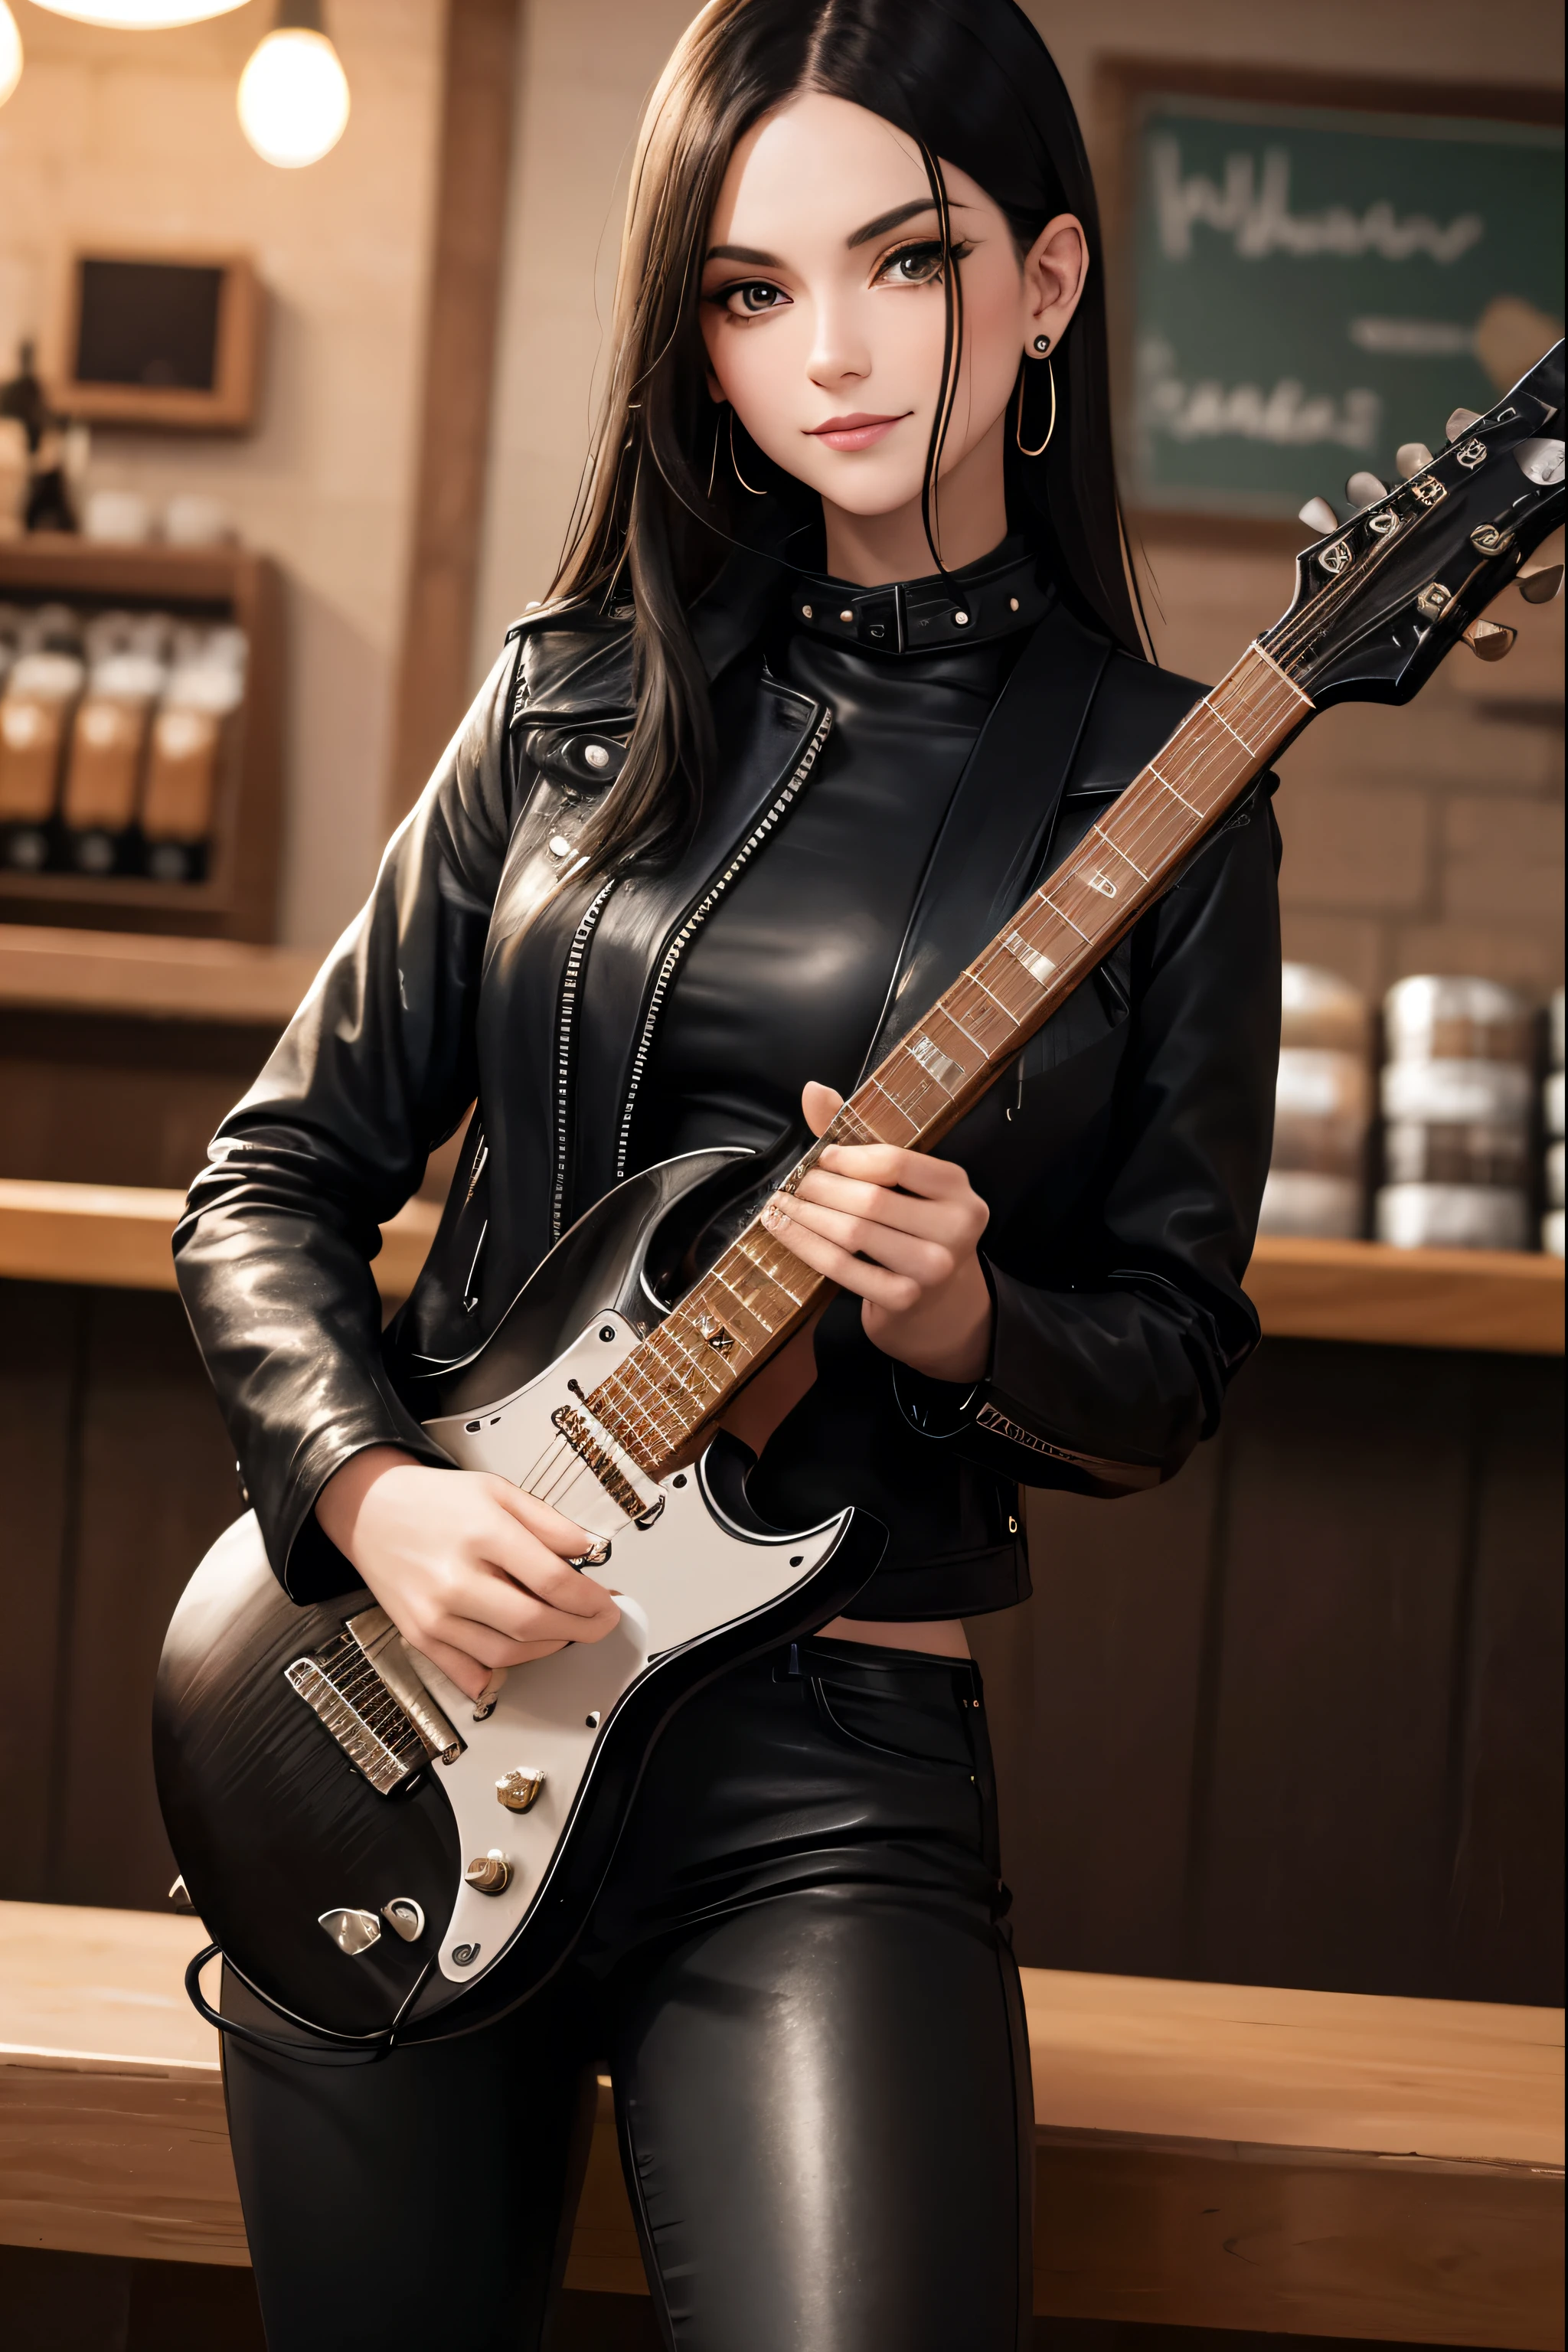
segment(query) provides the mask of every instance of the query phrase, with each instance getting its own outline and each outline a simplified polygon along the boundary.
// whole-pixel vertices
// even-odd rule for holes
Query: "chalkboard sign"
[[[1131,272],[1129,433],[1122,452],[1131,501],[1140,507],[1237,515],[1291,517],[1313,492],[1342,503],[1347,473],[1363,467],[1390,481],[1400,442],[1438,442],[1454,406],[1485,409],[1563,331],[1563,131],[1541,125],[1261,103],[1145,88],[1131,107],[1124,267]]]

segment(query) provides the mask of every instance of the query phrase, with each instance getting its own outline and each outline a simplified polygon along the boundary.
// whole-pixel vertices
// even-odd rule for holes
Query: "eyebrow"
[[[847,248],[852,250],[900,226],[918,215],[937,210],[935,200],[929,194],[889,210],[855,230],[846,240]],[[776,268],[783,266],[776,256],[761,249],[726,244],[710,248],[705,257],[706,261],[725,260],[752,266]],[[950,201],[949,211],[964,208]]]

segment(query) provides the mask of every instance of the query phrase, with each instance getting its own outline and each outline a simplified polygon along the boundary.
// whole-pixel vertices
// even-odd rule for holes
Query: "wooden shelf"
[[[310,984],[321,958],[313,952],[230,941],[0,922],[0,1007],[274,1027],[285,1025]]]
[[[1563,1353],[1564,1345],[1564,1268],[1559,1258],[1521,1252],[1405,1250],[1371,1243],[1259,1237],[1245,1283],[1268,1335],[1399,1346],[1544,1354]]]
[[[1563,2131],[1561,2011],[1025,1970],[1022,1975],[1034,2079],[1037,2181],[1034,2311],[1063,2316],[1523,2347],[1559,2343]],[[248,2260],[226,2126],[216,2035],[189,2009],[179,1979],[206,1933],[195,1918],[8,1902],[0,1909],[0,2242],[102,2254],[243,2264]],[[593,2144],[564,2282],[577,2291],[647,2292],[618,2159],[609,2079],[601,2075]]]
[[[59,599],[104,607],[122,603],[167,608],[191,616],[232,621],[245,631],[249,647],[246,692],[232,754],[220,769],[206,879],[193,884],[166,883],[138,877],[88,877],[67,873],[0,872],[0,916],[26,923],[52,920],[114,929],[265,940],[274,930],[281,822],[283,662],[282,592],[278,567],[264,554],[235,545],[189,549],[153,543],[120,547],[71,535],[39,533],[0,542],[0,601]]]
[[[1368,1244],[1263,1239],[1259,1242],[1247,1280],[1267,1335],[1389,1345],[1547,1354],[1563,1350],[1563,1262],[1521,1253],[1401,1251]],[[0,1277],[149,1289],[175,1288],[168,1240],[184,1202],[174,1190],[0,1180]],[[437,1229],[439,1203],[418,1198],[384,1229],[374,1273],[384,1297],[406,1297]]]
[[[177,1287],[170,1246],[173,1229],[184,1207],[184,1195],[174,1190],[0,1180],[0,1277],[171,1292]],[[410,1292],[439,1222],[439,1204],[415,1199],[383,1232],[383,1248],[373,1268],[384,1298],[400,1299]]]

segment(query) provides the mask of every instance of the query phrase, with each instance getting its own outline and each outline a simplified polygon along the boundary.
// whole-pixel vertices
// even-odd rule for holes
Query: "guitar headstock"
[[[1298,558],[1298,587],[1290,608],[1258,642],[1320,709],[1349,698],[1399,703],[1412,698],[1458,640],[1474,630],[1470,643],[1484,655],[1508,651],[1513,633],[1489,624],[1475,631],[1489,603],[1516,578],[1529,554],[1563,521],[1564,509],[1564,345],[1560,340],[1486,415],[1451,418],[1453,436],[1434,457],[1412,444],[1400,455],[1415,460],[1408,478],[1388,491],[1368,476],[1352,477],[1351,495],[1380,490],[1343,525],[1327,531]],[[1555,583],[1542,576],[1540,588],[1550,595]]]

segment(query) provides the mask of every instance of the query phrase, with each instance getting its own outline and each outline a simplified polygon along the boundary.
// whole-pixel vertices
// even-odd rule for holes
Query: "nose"
[[[818,299],[816,307],[813,345],[805,365],[808,377],[817,387],[831,393],[847,383],[864,380],[871,373],[871,352],[854,299],[830,293]]]

